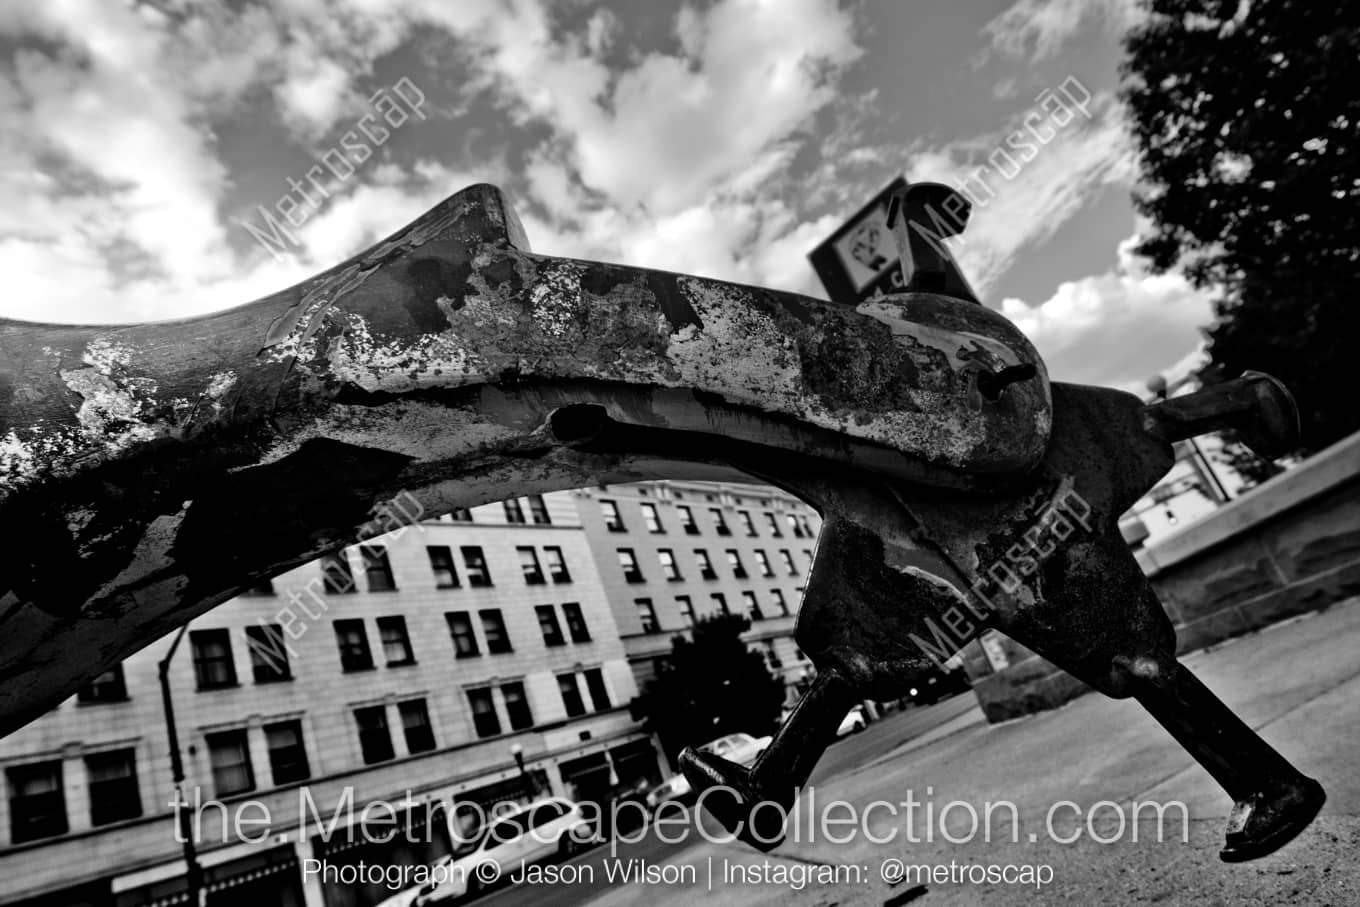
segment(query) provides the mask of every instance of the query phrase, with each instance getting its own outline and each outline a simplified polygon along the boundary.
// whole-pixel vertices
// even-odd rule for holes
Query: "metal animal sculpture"
[[[1137,697],[1235,799],[1223,858],[1248,859],[1276,849],[1309,823],[1324,799],[1321,787],[1291,766],[1176,661],[1170,622],[1121,537],[1115,521],[1173,465],[1172,441],[1229,424],[1252,435],[1265,453],[1288,446],[1295,419],[1287,393],[1268,377],[1253,376],[1151,406],[1122,391],[1053,383],[1028,340],[1000,314],[979,305],[945,249],[908,231],[934,205],[967,213],[945,186],[912,186],[896,203],[891,225],[904,248],[905,292],[849,308],[791,294],[644,269],[534,255],[502,193],[484,184],[457,193],[391,238],[311,280],[248,305],[195,319],[123,326],[60,326],[0,320],[0,734],[23,725],[141,646],[262,580],[370,534],[386,503],[403,497],[428,516],[532,492],[655,478],[759,478],[800,494],[825,516],[796,634],[819,673],[810,691],[750,770],[687,750],[681,764],[697,787],[729,785],[732,796],[710,799],[725,822],[764,850],[780,837],[750,812],[763,799],[790,804],[853,701],[895,697],[947,638],[960,647],[988,626],[998,628],[1111,697]]]

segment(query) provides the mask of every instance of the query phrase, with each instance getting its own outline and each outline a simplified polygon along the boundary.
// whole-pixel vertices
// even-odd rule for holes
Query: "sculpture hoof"
[[[1298,780],[1267,791],[1259,792],[1235,804],[1229,819],[1225,845],[1219,855],[1224,862],[1241,862],[1258,858],[1273,852],[1291,840],[1310,824],[1319,812],[1326,799],[1325,791],[1317,781],[1299,775]]]
[[[789,804],[776,799],[763,797],[754,783],[749,769],[715,755],[686,748],[679,757],[679,766],[705,809],[738,839],[763,852],[769,852],[782,843]]]

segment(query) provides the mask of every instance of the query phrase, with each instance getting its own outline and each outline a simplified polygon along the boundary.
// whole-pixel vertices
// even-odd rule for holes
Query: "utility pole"
[[[169,669],[173,658],[190,625],[185,624],[179,631],[166,655],[158,664],[158,669],[169,747],[175,795],[176,820],[182,837],[189,902],[197,907],[206,907],[206,890],[202,868],[198,861],[189,806],[184,794],[185,775],[180,749],[169,677]]]

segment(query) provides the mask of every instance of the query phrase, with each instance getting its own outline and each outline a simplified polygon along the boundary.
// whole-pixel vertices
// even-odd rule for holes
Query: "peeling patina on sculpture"
[[[1111,697],[1137,697],[1235,800],[1223,859],[1245,860],[1275,850],[1311,822],[1325,796],[1176,661],[1172,625],[1117,530],[1117,518],[1173,465],[1172,441],[1232,424],[1270,455],[1298,429],[1287,391],[1260,374],[1152,406],[1117,390],[1052,383],[1028,340],[1002,316],[979,305],[944,247],[906,234],[921,208],[946,199],[952,212],[967,208],[943,186],[911,186],[891,217],[904,244],[905,293],[849,308],[791,294],[656,271],[533,255],[512,210],[496,187],[478,185],[456,194],[392,238],[306,283],[240,308],[190,320],[126,326],[62,326],[0,321],[0,525],[6,569],[0,573],[0,734],[20,727],[141,646],[262,580],[355,541],[389,500],[405,495],[428,516],[533,492],[657,478],[760,478],[803,496],[825,519],[795,633],[819,672],[811,689],[750,770],[688,749],[681,762],[696,788],[729,787],[704,801],[742,838],[768,851],[782,835],[756,803],[791,804],[851,703],[866,697],[892,699],[929,660],[945,626],[957,647],[994,626]]]

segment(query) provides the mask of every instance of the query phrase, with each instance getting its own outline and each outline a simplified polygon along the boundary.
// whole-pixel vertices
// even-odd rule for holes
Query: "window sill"
[[[397,668],[417,666],[418,662],[413,658],[400,661],[388,662],[384,665],[388,668]]]
[[[240,682],[232,682],[223,684],[201,685],[196,687],[196,692],[212,692],[238,688],[240,687]]]

